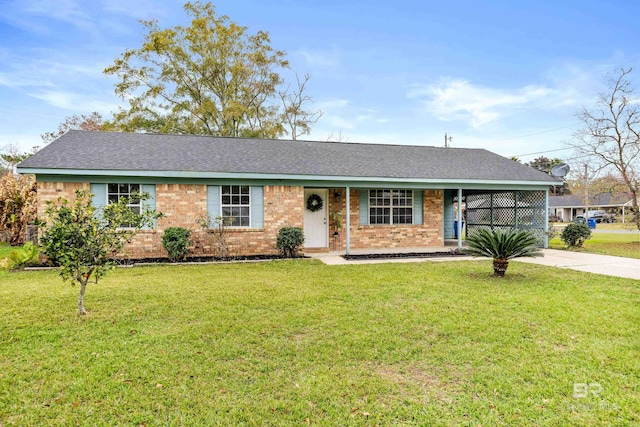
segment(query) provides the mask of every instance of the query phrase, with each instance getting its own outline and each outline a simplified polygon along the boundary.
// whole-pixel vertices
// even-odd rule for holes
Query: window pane
[[[229,207],[223,207],[222,210],[222,216],[225,217],[230,217],[231,215],[231,208]]]
[[[249,194],[249,186],[242,186],[241,189],[241,194]]]
[[[138,184],[130,184],[130,192],[132,193],[137,192],[135,193],[140,193],[140,185]]]
[[[242,216],[240,225],[244,227],[248,227],[249,225],[249,218],[247,217],[243,217]]]
[[[227,205],[229,205],[231,202],[231,196],[225,195],[226,196],[222,196],[222,204]]]
[[[111,203],[117,203],[118,201],[118,195],[116,194],[110,194],[108,197],[108,202]]]
[[[119,184],[118,192],[121,194],[125,194],[123,195],[129,194],[129,185],[127,184]]]
[[[412,215],[413,209],[411,208],[395,208],[393,217],[394,219],[394,224],[413,224],[413,213]]]
[[[235,195],[231,197],[233,198],[232,199],[231,203],[232,205],[236,205],[240,204],[240,196]]]
[[[249,203],[249,196],[243,196],[245,195],[241,196],[241,204],[246,205],[250,204]]]
[[[230,194],[231,190],[230,192],[230,186],[222,186],[222,194]]]
[[[232,186],[231,189],[231,193],[234,194],[238,194],[240,193],[239,186]]]
[[[241,212],[240,212],[243,217],[249,217],[249,207],[242,207],[240,208]]]
[[[117,193],[118,191],[118,185],[116,184],[108,184],[108,193]]]

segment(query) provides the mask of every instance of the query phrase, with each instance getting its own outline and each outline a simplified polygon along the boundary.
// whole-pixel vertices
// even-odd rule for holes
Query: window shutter
[[[143,184],[141,187],[141,193],[149,193],[150,198],[143,203],[143,209],[147,208],[154,210],[156,209],[156,184]],[[146,226],[142,229],[155,229],[157,224],[155,219],[151,227]]]
[[[264,200],[263,187],[259,186],[253,187],[253,185],[250,189],[251,217],[251,228],[264,228]]]
[[[443,200],[443,217],[444,239],[452,239],[455,237],[454,222],[455,215],[453,201],[454,203],[454,190],[445,190]]]
[[[221,215],[220,198],[220,186],[207,186],[207,215],[208,213],[210,223],[209,226],[212,226],[216,218]]]
[[[419,225],[423,224],[423,190],[413,190],[413,224]]]
[[[107,184],[99,183],[90,183],[90,193],[93,194],[92,205],[97,209],[101,211],[105,205],[107,201]]]
[[[369,225],[369,191],[366,189],[359,189],[359,209],[360,225]]]

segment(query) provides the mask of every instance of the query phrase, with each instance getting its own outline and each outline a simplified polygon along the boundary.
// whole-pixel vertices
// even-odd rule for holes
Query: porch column
[[[545,249],[548,248],[549,240],[549,189],[545,190],[545,195],[544,218],[544,229],[543,246]]]
[[[458,209],[458,213],[457,218],[458,218],[457,225],[457,246],[460,250],[462,247],[462,224],[463,220],[462,211],[462,188],[458,189],[457,199],[458,203],[457,205]]]
[[[350,187],[347,186],[346,189],[346,255],[350,255]]]

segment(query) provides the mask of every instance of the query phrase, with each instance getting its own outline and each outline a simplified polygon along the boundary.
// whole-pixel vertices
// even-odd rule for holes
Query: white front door
[[[328,189],[304,189],[304,232],[305,240],[304,244],[305,248],[328,248],[328,242],[328,193]],[[320,197],[322,201],[322,208],[313,212],[306,207],[309,199],[312,195],[316,195]]]

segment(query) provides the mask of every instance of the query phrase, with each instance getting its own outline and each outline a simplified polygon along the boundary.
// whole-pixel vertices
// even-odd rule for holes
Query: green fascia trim
[[[166,183],[176,183],[214,185],[232,182],[238,185],[281,185],[327,187],[332,188],[349,186],[355,188],[395,188],[418,189],[476,189],[545,190],[552,186],[554,182],[540,181],[502,180],[427,179],[372,177],[324,176],[271,174],[191,172],[169,171],[90,170],[49,169],[19,168],[18,172],[24,174],[36,174],[38,182],[113,182]]]

